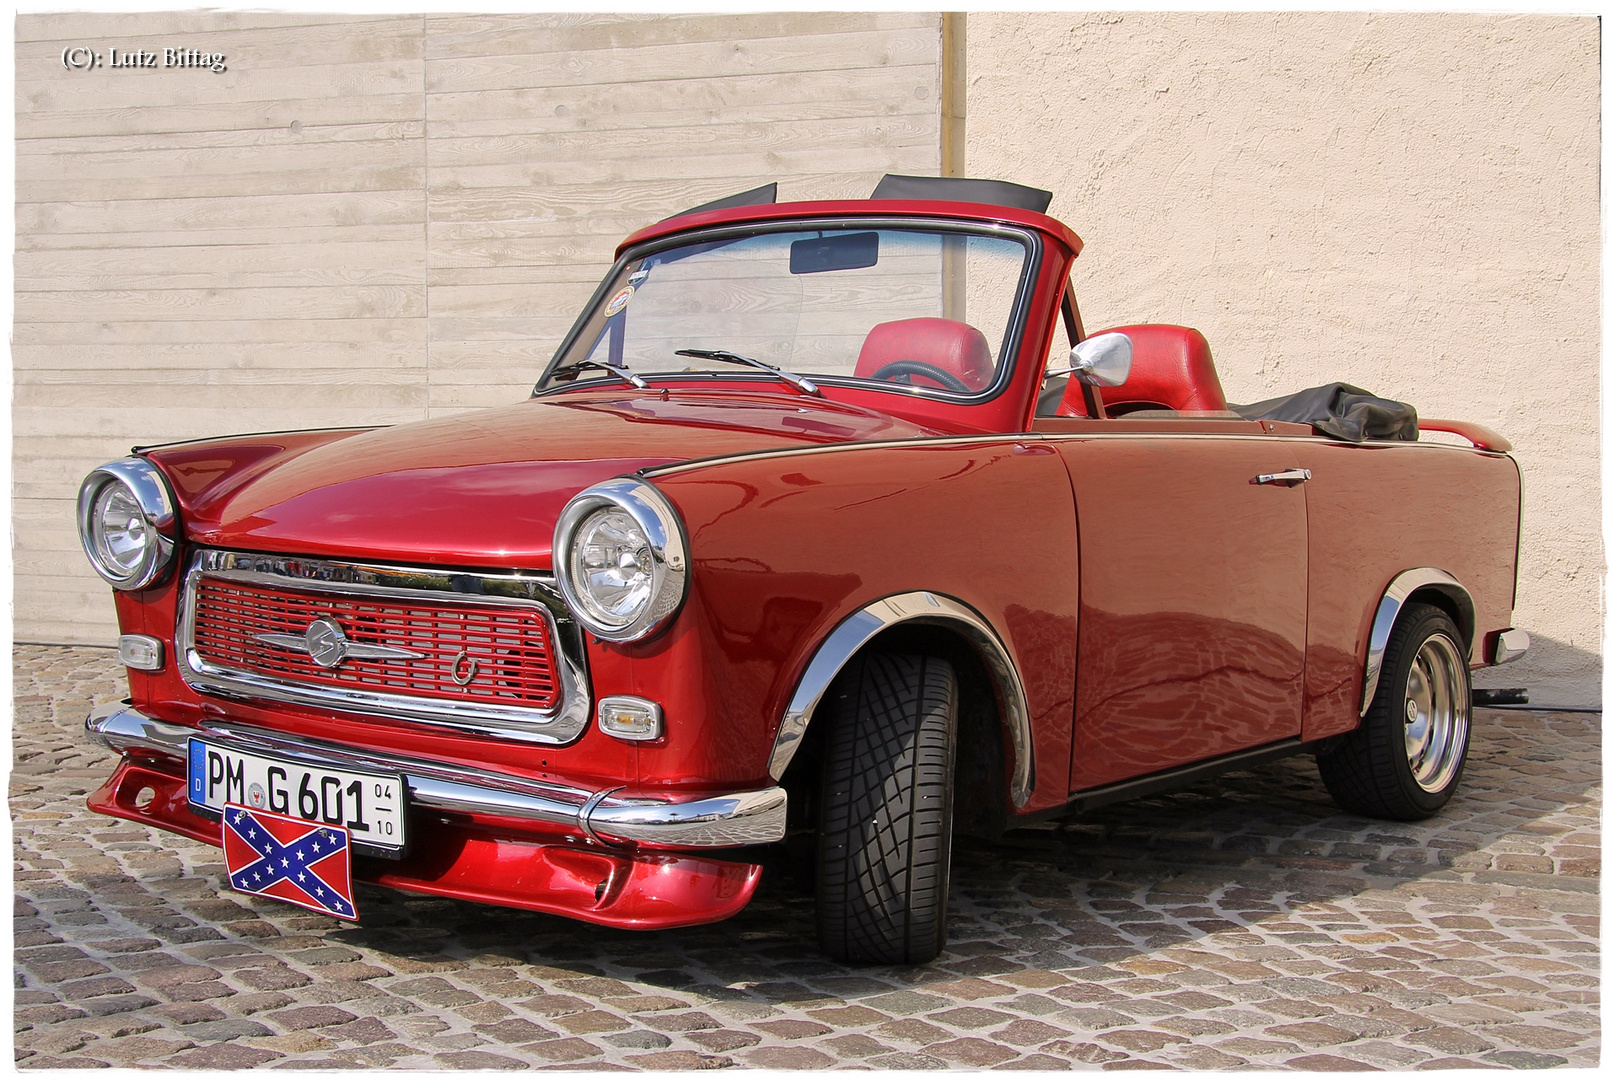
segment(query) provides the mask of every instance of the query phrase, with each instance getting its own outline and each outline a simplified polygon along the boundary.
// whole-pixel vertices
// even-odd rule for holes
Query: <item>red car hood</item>
[[[280,433],[181,444],[146,451],[173,483],[187,538],[197,544],[237,549],[439,565],[549,568],[552,529],[562,507],[578,491],[601,480],[664,463],[764,449],[940,434],[885,415],[813,398],[728,392],[635,393],[587,391],[384,429]]]

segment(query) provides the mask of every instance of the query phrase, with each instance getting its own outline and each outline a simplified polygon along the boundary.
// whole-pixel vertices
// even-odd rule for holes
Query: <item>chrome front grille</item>
[[[569,742],[580,734],[590,713],[580,638],[548,576],[463,573],[205,550],[194,556],[186,576],[178,639],[183,678],[198,691],[409,719],[512,738],[551,743]]]

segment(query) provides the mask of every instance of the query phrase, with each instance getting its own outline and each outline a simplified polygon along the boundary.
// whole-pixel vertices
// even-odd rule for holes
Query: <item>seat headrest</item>
[[[968,324],[951,319],[924,317],[880,323],[871,329],[861,348],[854,375],[865,378],[886,365],[903,360],[916,361],[937,367],[959,378],[972,392],[983,390],[992,380],[995,371],[991,347],[981,332]],[[937,386],[942,384],[915,374],[910,380],[916,385]]]
[[[1133,362],[1127,381],[1120,386],[1101,390],[1106,411],[1113,406],[1134,405],[1184,411],[1226,411],[1227,403],[1205,337],[1194,328],[1163,324],[1140,324],[1116,327],[1092,334],[1122,332],[1133,342]],[[1072,379],[1059,409],[1059,415],[1086,415],[1081,385]]]

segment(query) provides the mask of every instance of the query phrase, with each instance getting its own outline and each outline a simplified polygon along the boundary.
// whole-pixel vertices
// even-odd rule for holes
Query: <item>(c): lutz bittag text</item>
[[[183,68],[223,73],[227,70],[225,53],[214,54],[194,49],[168,48],[153,51],[112,47],[99,51],[87,46],[69,46],[63,49],[61,56],[63,67],[69,70],[91,70],[105,67],[111,69],[166,69]]]

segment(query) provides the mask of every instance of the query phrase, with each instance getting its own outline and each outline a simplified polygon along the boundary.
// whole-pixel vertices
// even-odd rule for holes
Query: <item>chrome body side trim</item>
[[[895,625],[912,622],[940,624],[963,632],[986,664],[996,684],[1002,702],[1013,751],[1009,794],[1016,807],[1024,806],[1034,789],[1035,779],[1029,710],[1022,682],[1006,646],[990,624],[970,607],[944,595],[928,592],[912,592],[880,599],[847,617],[828,636],[813,655],[785,711],[769,759],[769,773],[776,781],[782,778],[822,698],[841,669],[875,635]]]
[[[1377,689],[1389,636],[1401,608],[1412,594],[1421,589],[1430,588],[1452,599],[1459,609],[1458,629],[1464,639],[1462,645],[1472,663],[1475,635],[1475,617],[1473,601],[1467,589],[1450,574],[1438,569],[1425,567],[1407,570],[1396,576],[1386,590],[1378,606],[1371,629],[1359,715],[1365,716]]]
[[[216,721],[194,728],[154,720],[125,703],[99,707],[87,718],[86,729],[94,739],[115,752],[168,758],[183,770],[192,736],[246,752],[263,753],[315,765],[404,774],[411,807],[494,815],[563,827],[607,843],[626,843],[648,848],[712,848],[774,842],[784,837],[786,793],[780,788],[663,800],[612,797],[619,787],[597,792],[469,767],[449,765],[382,752],[357,750],[226,721]]]
[[[202,549],[196,553],[185,576],[176,640],[180,674],[196,690],[240,699],[273,701],[316,708],[416,720],[480,734],[521,741],[561,744],[573,741],[586,730],[591,712],[583,643],[548,575],[464,573]],[[550,710],[426,698],[373,690],[305,683],[213,663],[199,656],[195,646],[196,593],[203,576],[221,580],[347,596],[362,596],[447,605],[508,606],[537,611],[546,622],[554,646],[552,660],[560,691],[558,706]]]
[[[1531,643],[1530,635],[1526,631],[1510,627],[1499,634],[1493,650],[1492,665],[1500,665],[1510,663],[1522,658],[1528,653]]]
[[[743,461],[775,460],[830,453],[891,448],[924,448],[1012,442],[1063,442],[1122,439],[1133,440],[1174,439],[1259,440],[1268,445],[1276,442],[1299,441],[1309,444],[1345,445],[1320,435],[1294,435],[1260,432],[1246,433],[1127,431],[1121,419],[1114,430],[1085,432],[1038,432],[983,433],[971,435],[925,436],[896,439],[852,441],[838,443],[743,451],[645,467],[637,475],[652,479],[695,471],[709,467]],[[1368,444],[1376,446],[1393,445],[1401,449],[1419,448],[1415,452],[1497,455],[1474,448],[1428,442]],[[1229,417],[1228,422],[1256,423]]]

